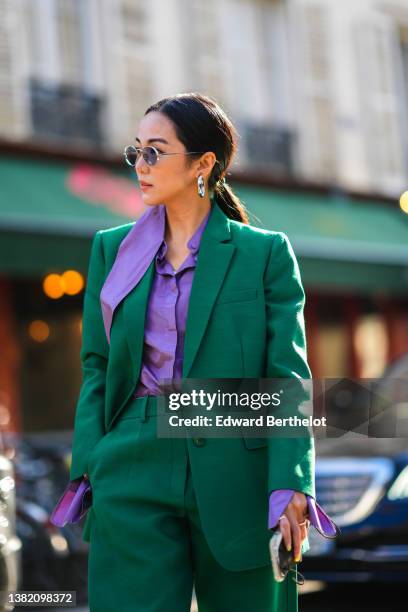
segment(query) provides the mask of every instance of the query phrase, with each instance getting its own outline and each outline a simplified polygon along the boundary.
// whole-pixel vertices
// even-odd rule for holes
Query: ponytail
[[[221,179],[214,185],[214,194],[220,207],[227,216],[232,219],[241,222],[245,224],[249,224],[249,218],[244,205],[238,197],[234,193],[230,185],[225,182],[225,179]]]

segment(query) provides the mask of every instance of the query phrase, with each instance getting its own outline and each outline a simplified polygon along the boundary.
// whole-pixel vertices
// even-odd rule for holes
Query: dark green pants
[[[194,583],[199,612],[284,612],[297,610],[297,587],[291,578],[280,584],[274,582],[271,565],[243,571],[229,571],[219,564],[210,551],[203,533],[195,493],[185,438],[158,438],[156,431],[157,399],[151,397],[133,399],[122,412],[110,431],[100,440],[92,451],[89,463],[89,475],[93,491],[92,520],[90,528],[88,591],[90,612],[115,612],[122,609],[131,612],[189,612],[191,602]]]

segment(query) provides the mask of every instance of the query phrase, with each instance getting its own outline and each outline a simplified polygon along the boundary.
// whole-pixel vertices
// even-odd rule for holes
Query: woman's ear
[[[196,169],[196,173],[197,179],[200,173],[204,179],[209,179],[210,176],[217,161],[215,154],[210,151],[205,153],[204,153],[202,157],[198,160],[198,165]]]

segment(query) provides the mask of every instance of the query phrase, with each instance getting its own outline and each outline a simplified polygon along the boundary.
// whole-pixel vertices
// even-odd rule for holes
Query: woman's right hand
[[[295,563],[301,562],[301,545],[308,535],[308,530],[310,525],[310,521],[308,515],[308,507],[307,498],[303,492],[295,491],[291,500],[284,510],[284,514],[279,518],[280,526],[284,542],[288,551],[293,550],[293,556]]]

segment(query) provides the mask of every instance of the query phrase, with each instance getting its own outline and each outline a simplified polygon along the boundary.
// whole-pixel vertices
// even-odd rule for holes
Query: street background
[[[81,383],[80,349],[83,299],[91,241],[96,231],[136,220],[145,210],[134,172],[123,160],[123,147],[134,142],[138,123],[149,105],[167,95],[196,90],[213,97],[229,114],[239,132],[239,151],[227,180],[248,208],[252,225],[287,233],[297,257],[306,294],[305,315],[309,363],[315,378],[340,380],[374,378],[408,380],[408,6],[406,0],[205,0],[1,0],[0,35],[0,460],[1,506],[0,589],[19,581],[22,589],[76,589],[81,605],[86,606],[87,544],[81,541],[81,526],[58,530],[49,523],[49,513],[67,484],[74,413]],[[342,539],[330,546],[317,532],[300,568],[307,581],[301,590],[300,609],[366,610],[402,610],[403,599],[388,593],[408,579],[408,442],[391,438],[380,442],[373,439],[317,445],[317,500],[343,529]],[[406,415],[407,397],[399,400],[398,408]],[[354,395],[349,408],[361,408]],[[327,589],[337,583],[339,593]]]

